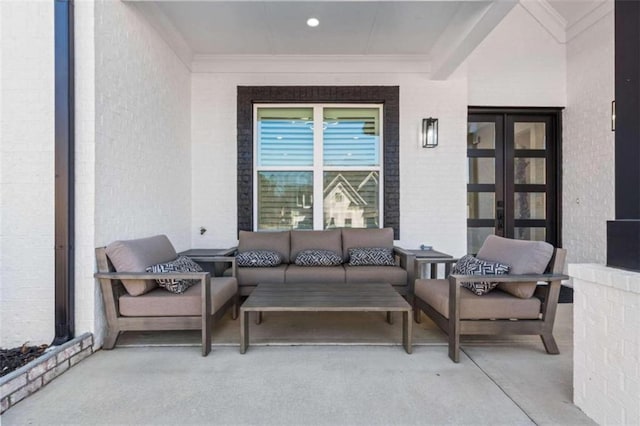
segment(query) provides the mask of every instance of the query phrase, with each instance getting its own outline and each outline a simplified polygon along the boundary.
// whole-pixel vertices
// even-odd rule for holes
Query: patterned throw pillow
[[[295,259],[295,264],[299,266],[337,266],[342,264],[342,259],[340,255],[335,252],[329,250],[313,249],[309,249],[307,250],[303,250],[299,252]]]
[[[511,266],[495,262],[490,262],[478,259],[471,255],[466,255],[457,262],[452,270],[451,274],[470,275],[498,275],[507,274]],[[462,282],[461,285],[470,290],[476,295],[481,296],[488,293],[497,287],[499,283],[497,282],[488,282]]]
[[[349,266],[396,266],[395,260],[393,254],[393,249],[388,248],[360,247],[358,248],[351,248],[348,250],[349,254]]]
[[[252,251],[241,252],[236,255],[236,262],[237,266],[250,267],[271,267],[280,265],[282,261],[280,254],[278,252],[270,250],[250,250]]]
[[[203,272],[203,269],[199,265],[189,258],[184,256],[180,256],[172,261],[151,266],[145,269],[147,272],[158,273],[183,272]],[[158,285],[173,293],[179,294],[183,293],[190,287],[198,282],[200,280],[190,280],[173,278],[169,279],[156,278]]]

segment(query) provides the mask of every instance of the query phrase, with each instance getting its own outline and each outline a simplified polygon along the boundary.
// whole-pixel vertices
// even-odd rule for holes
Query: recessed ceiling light
[[[307,21],[307,25],[311,27],[317,27],[319,24],[319,20],[316,18],[309,18]]]

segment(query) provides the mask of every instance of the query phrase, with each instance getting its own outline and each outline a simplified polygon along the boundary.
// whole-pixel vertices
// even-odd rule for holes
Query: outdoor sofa
[[[108,331],[103,344],[103,349],[112,349],[121,331],[162,330],[202,330],[202,355],[206,356],[210,352],[213,321],[221,317],[230,306],[235,305],[232,314],[235,320],[239,306],[239,299],[237,281],[234,276],[224,277],[211,277],[209,272],[204,272],[200,267],[191,268],[192,262],[186,261],[187,267],[183,267],[173,246],[165,234],[146,238],[114,242],[105,247],[96,248],[96,255],[98,271],[94,276],[99,279],[107,318]],[[234,257],[219,257],[211,261],[235,264]],[[180,269],[188,272],[147,272],[149,268],[153,270],[173,270]],[[159,287],[157,279],[167,287],[171,287],[175,293]]]
[[[302,230],[263,232],[240,231],[238,245],[236,249],[236,260],[253,253],[268,251],[277,252],[280,260],[271,266],[243,266],[239,260],[235,265],[240,294],[249,295],[258,283],[390,283],[401,295],[409,295],[409,290],[414,278],[414,254],[394,245],[392,228],[373,229],[339,228],[319,231]],[[340,263],[325,267],[321,257],[314,265],[313,258],[313,251],[334,252],[340,259]],[[300,265],[300,254],[310,255],[311,263]],[[390,253],[393,260],[390,264],[387,258],[374,249],[384,249]],[[358,262],[349,254],[355,251],[361,255]],[[224,274],[231,275],[234,268],[229,268]]]

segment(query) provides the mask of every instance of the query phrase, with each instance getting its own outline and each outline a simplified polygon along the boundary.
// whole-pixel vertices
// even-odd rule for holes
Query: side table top
[[[205,249],[190,249],[177,254],[188,257],[195,257],[202,258],[209,257],[224,256],[230,254],[229,252],[233,250],[229,248],[209,248]]]
[[[420,259],[421,258],[452,258],[454,257],[450,255],[445,253],[434,250],[422,250],[418,249],[416,250],[408,249],[409,252],[414,254],[416,258]]]

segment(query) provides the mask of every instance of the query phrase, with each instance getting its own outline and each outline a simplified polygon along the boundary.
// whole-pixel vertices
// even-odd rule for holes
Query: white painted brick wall
[[[640,424],[640,309],[640,273],[630,272],[595,264],[569,264],[569,274],[574,278],[574,403],[599,424],[618,424],[635,425]]]
[[[0,3],[1,87],[0,156],[0,347],[14,347],[28,341],[32,344],[49,343],[54,337],[53,308],[54,256],[54,209],[53,188],[54,184],[53,57],[53,2],[33,1],[9,1]]]
[[[503,20],[470,55],[467,61],[468,82],[468,104],[475,106],[545,106],[557,107],[566,105],[566,88],[565,81],[566,65],[565,46],[559,43],[520,5],[516,5]]]
[[[567,43],[567,106],[564,112],[563,134],[563,245],[568,251],[567,261],[577,263],[606,263],[606,221],[614,219],[614,134],[611,130],[611,102],[614,98],[614,18],[612,12]]]
[[[237,85],[400,85],[400,177],[401,245],[416,248],[422,243],[431,244],[438,249],[457,255],[466,254],[466,83],[464,78],[445,81],[432,81],[420,74],[341,73],[324,71],[319,73],[194,73],[192,81],[192,129],[193,193],[192,200],[193,224],[191,232],[193,247],[226,247],[237,243],[236,172],[236,95]],[[440,146],[435,149],[419,148],[418,133],[422,117],[439,117]],[[210,231],[203,236],[197,232],[201,225]],[[328,69],[327,63],[317,63],[317,69]],[[339,69],[340,64],[332,63],[331,67]]]

